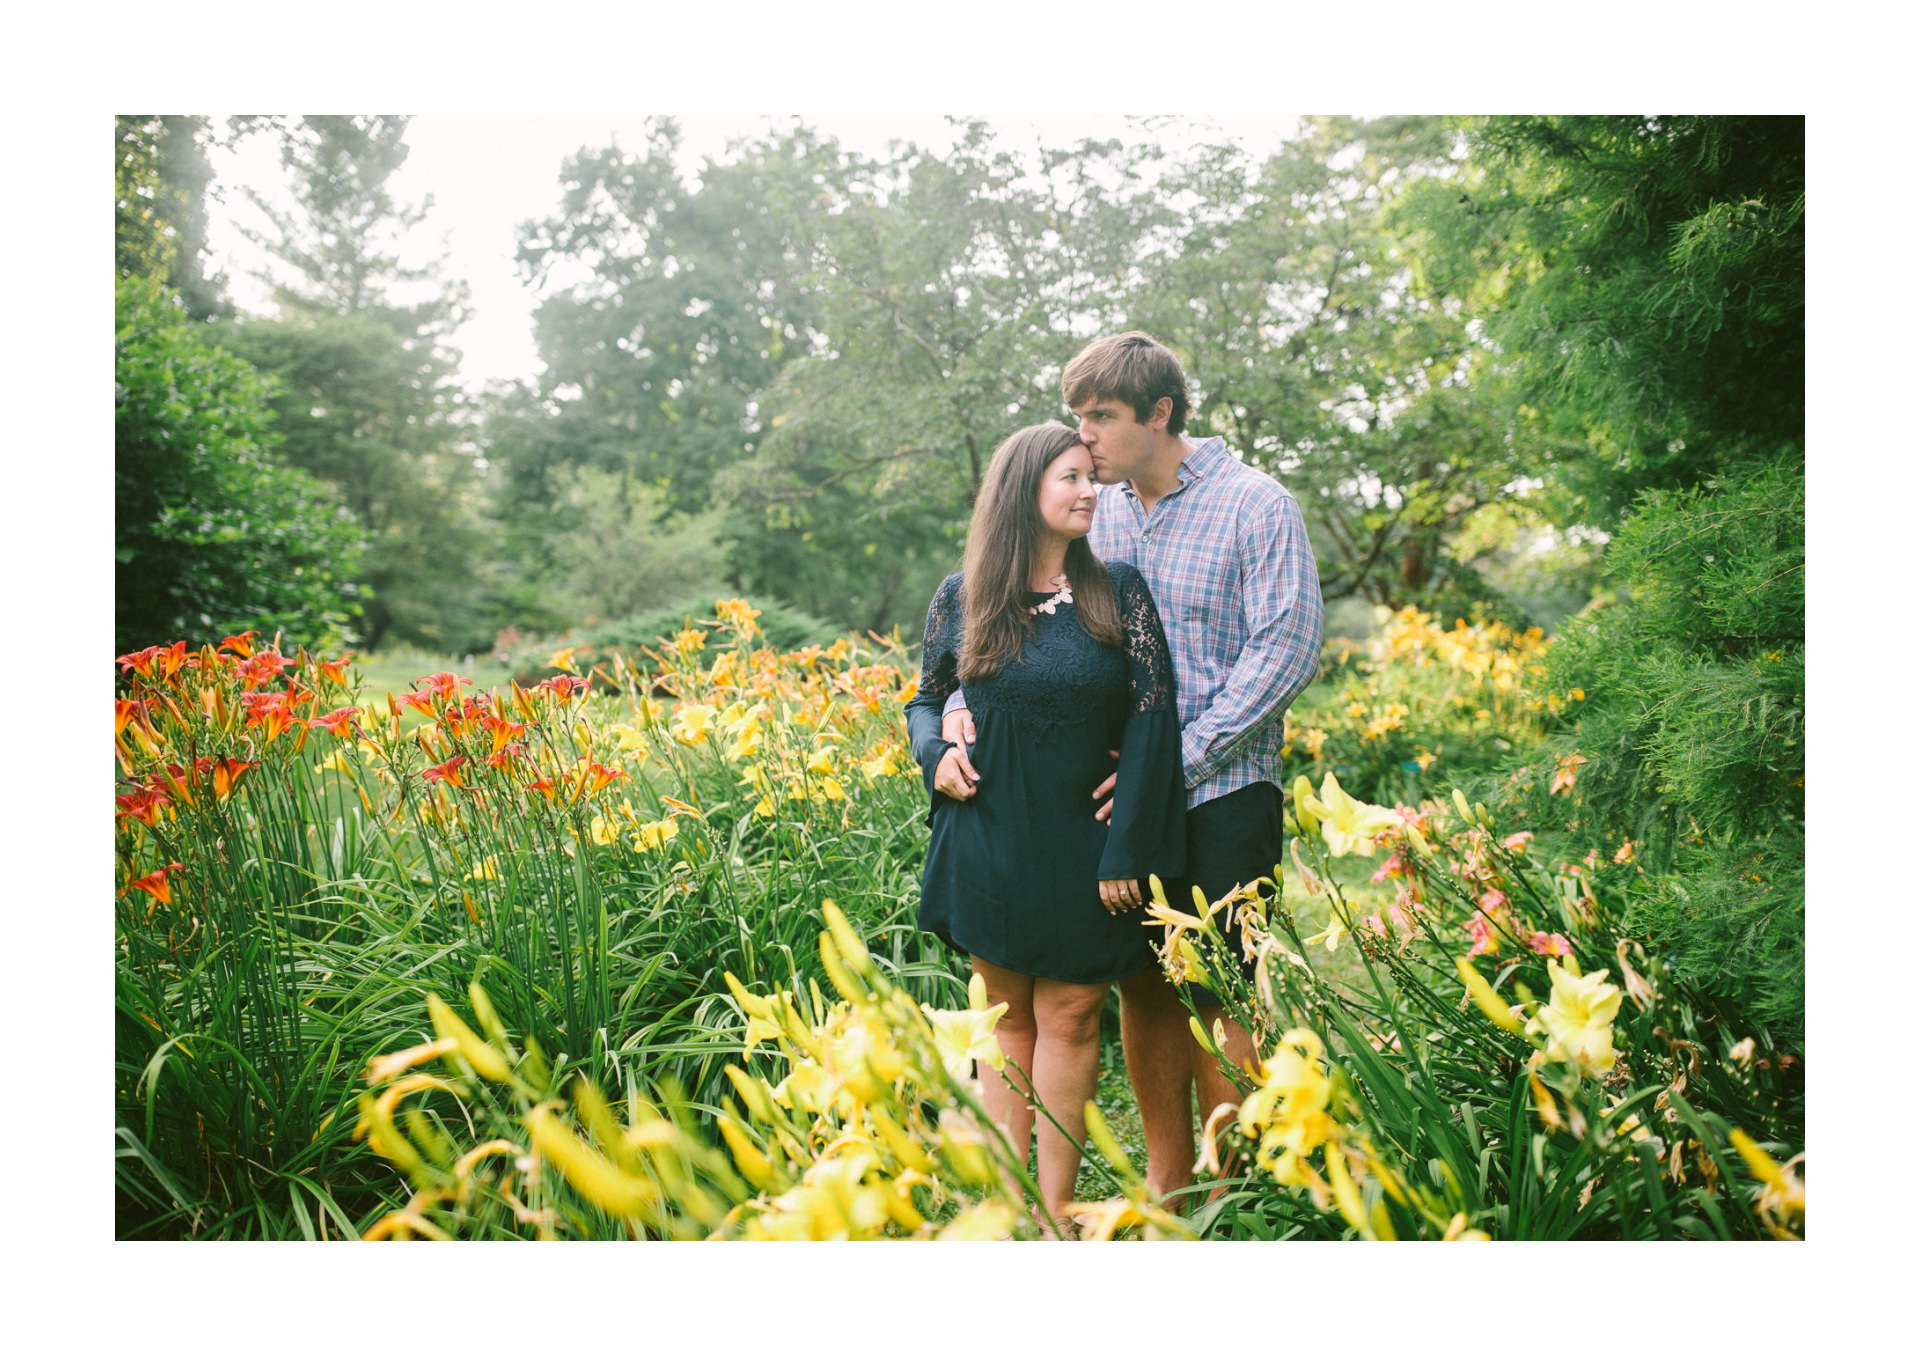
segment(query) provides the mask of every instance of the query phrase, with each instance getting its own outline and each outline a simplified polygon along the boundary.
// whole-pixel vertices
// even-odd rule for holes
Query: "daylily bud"
[[[651,1180],[625,1174],[554,1118],[545,1105],[534,1108],[524,1119],[535,1149],[559,1171],[572,1187],[600,1208],[618,1217],[647,1214],[659,1195]]]
[[[511,1067],[505,1056],[471,1030],[437,994],[428,994],[429,1015],[437,1034],[444,1038],[450,1037],[455,1041],[457,1053],[481,1076],[492,1081],[505,1082],[511,1078]]]
[[[1563,1129],[1566,1124],[1552,1096],[1530,1066],[1528,1072],[1529,1085],[1536,1110],[1540,1116],[1544,1125],[1550,1130]]]
[[[1362,1208],[1361,1195],[1348,1170],[1344,1153],[1336,1141],[1326,1144],[1324,1156],[1327,1177],[1338,1210],[1348,1225],[1364,1238],[1370,1234],[1367,1218]]]
[[[867,993],[842,962],[839,951],[831,933],[821,933],[819,943],[823,967],[831,984],[847,1001],[858,1004],[867,1001]]]
[[[1085,1108],[1085,1126],[1089,1140],[1114,1169],[1130,1180],[1138,1178],[1136,1170],[1114,1135],[1104,1116],[1095,1103],[1089,1101]]]
[[[870,956],[862,938],[831,898],[822,900],[822,914],[846,964],[856,971],[864,974],[870,963]]]
[[[949,1110],[942,1113],[939,1139],[942,1158],[962,1182],[982,1186],[990,1184],[994,1179],[993,1167],[978,1130],[971,1123]]]
[[[771,1160],[752,1143],[743,1130],[729,1118],[721,1117],[718,1123],[720,1132],[741,1174],[755,1187],[763,1190],[769,1188],[775,1181]]]
[[[1488,982],[1467,957],[1455,957],[1456,969],[1468,993],[1479,1008],[1496,1026],[1513,1034],[1520,1034],[1523,1029],[1522,1024],[1511,1012],[1509,1006],[1501,1001]]]
[[[889,1150],[904,1166],[916,1172],[930,1174],[935,1171],[933,1161],[886,1112],[877,1106],[869,1106],[867,1115]]]
[[[1189,1015],[1189,1025],[1195,1039],[1203,1049],[1207,1049],[1210,1053],[1214,1051],[1214,1046],[1205,1029],[1200,1022],[1197,1016]]]
[[[1471,807],[1464,794],[1459,788],[1454,788],[1452,795],[1453,802],[1462,820],[1470,824],[1475,820]]]
[[[1309,779],[1303,774],[1296,778],[1292,788],[1294,817],[1302,834],[1310,836],[1318,832],[1318,821],[1309,808],[1309,804],[1313,799],[1313,788]]]
[[[1385,1196],[1376,1198],[1369,1217],[1373,1237],[1380,1240],[1391,1241],[1398,1239],[1392,1227]]]
[[[778,1117],[765,1084],[736,1065],[724,1065],[724,1072],[733,1084],[736,1092],[752,1118],[763,1123],[773,1123]]]
[[[508,1039],[507,1033],[492,1004],[489,996],[476,978],[468,986],[468,995],[479,1024],[488,1037],[505,1045]]]

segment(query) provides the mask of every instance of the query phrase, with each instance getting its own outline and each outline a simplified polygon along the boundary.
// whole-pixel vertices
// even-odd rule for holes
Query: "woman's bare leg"
[[[1100,1020],[1108,987],[1040,979],[1033,980],[1033,1008],[1037,1030],[1033,1069],[1036,1092],[1053,1120],[1041,1119],[1038,1131],[1039,1182],[1043,1207],[1054,1220],[1063,1219],[1066,1204],[1073,1200],[1085,1135],[1084,1105],[1093,1098],[1098,1076]]]
[[[974,973],[981,976],[986,986],[988,1004],[1008,1003],[993,1032],[1010,1065],[1006,1071],[996,1071],[982,1063],[979,1071],[983,1102],[990,1116],[1000,1125],[1024,1168],[1030,1149],[1035,1118],[1026,1084],[1034,1076],[1036,1033],[1034,1002],[1035,980],[974,956],[970,958]]]

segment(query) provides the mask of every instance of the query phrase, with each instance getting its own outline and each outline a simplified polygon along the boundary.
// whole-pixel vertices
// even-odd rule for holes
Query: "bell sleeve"
[[[923,781],[930,801],[926,822],[931,825],[935,801],[934,778],[941,759],[952,744],[941,736],[943,709],[949,697],[959,690],[958,657],[961,627],[960,574],[949,576],[936,592],[929,609],[923,641],[923,662],[917,693],[905,708],[910,748],[923,773]]]
[[[1156,607],[1142,577],[1133,568],[1115,563],[1112,568],[1130,675],[1130,699],[1119,746],[1119,759],[1108,838],[1098,873],[1104,881],[1185,875],[1185,791],[1180,736],[1181,730],[1170,652]]]

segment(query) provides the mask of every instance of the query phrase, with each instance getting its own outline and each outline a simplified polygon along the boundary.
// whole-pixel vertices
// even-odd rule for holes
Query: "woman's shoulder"
[[[1102,561],[1117,591],[1146,590],[1146,585],[1143,576],[1135,565],[1127,562],[1118,560]]]
[[[956,572],[947,576],[937,588],[935,594],[936,600],[951,599],[956,598],[961,592],[964,577],[962,572]]]

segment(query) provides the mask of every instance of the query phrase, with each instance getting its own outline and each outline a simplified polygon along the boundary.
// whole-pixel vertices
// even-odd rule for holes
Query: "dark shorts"
[[[1212,902],[1247,882],[1264,877],[1277,879],[1282,856],[1282,797],[1279,787],[1269,782],[1257,782],[1189,809],[1186,818],[1188,876],[1164,882],[1170,904],[1184,913],[1193,910],[1193,887],[1197,884]],[[1253,963],[1242,953],[1240,931],[1224,911],[1214,917],[1246,972],[1250,977]],[[1220,999],[1210,990],[1198,984],[1179,986],[1197,1006],[1219,1005]],[[1275,887],[1262,886],[1261,893],[1271,898]]]

